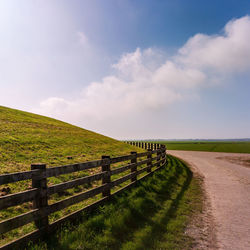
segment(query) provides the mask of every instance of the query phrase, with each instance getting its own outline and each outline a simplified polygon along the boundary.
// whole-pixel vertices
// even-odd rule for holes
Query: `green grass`
[[[30,247],[34,249],[121,249],[190,249],[194,240],[185,234],[185,228],[191,217],[196,211],[201,209],[201,191],[198,180],[192,177],[192,174],[185,164],[171,157],[169,166],[159,171],[149,178],[138,183],[138,187],[115,197],[113,201],[91,214],[83,214],[80,224],[76,225],[65,226],[63,230],[58,232],[46,242]],[[127,154],[131,151],[142,151],[132,146],[78,127],[50,118],[7,108],[0,106],[0,174],[21,171],[30,170],[30,164],[38,162],[46,163],[48,167],[98,159],[103,155],[115,156]],[[29,224],[0,236],[0,246],[35,229],[34,224]],[[30,201],[25,204],[0,211],[0,221],[10,218],[28,211],[33,207]],[[101,196],[95,197],[67,208],[50,216],[50,222],[91,203]],[[56,184],[74,178],[91,174],[91,170],[48,179],[48,185]],[[91,188],[91,186],[82,186],[58,195],[53,195],[50,200],[50,204],[54,202]],[[25,190],[31,187],[31,181],[22,181],[22,182],[1,186],[0,193],[3,188],[10,187],[10,193]],[[69,155],[73,159],[68,159]],[[94,183],[92,187],[98,184]]]
[[[46,163],[48,167],[88,161],[91,160],[100,159],[102,155],[106,155],[115,156],[128,154],[132,151],[142,151],[132,146],[105,136],[74,126],[54,119],[29,113],[0,106],[0,174],[30,170],[30,164],[39,162]],[[27,202],[22,205],[13,207],[0,211],[0,221],[4,220],[28,211],[32,208],[32,202]],[[21,228],[12,231],[0,237],[0,245],[5,243],[34,229],[33,222]],[[10,187],[8,194],[26,190],[31,188],[31,181],[21,181],[21,182],[0,186],[0,195],[6,195],[5,189]],[[93,170],[66,175],[62,175],[57,178],[53,177],[48,179],[48,185],[52,185],[75,178],[92,174]],[[60,195],[55,195],[51,196],[50,203],[60,200],[69,196],[83,191],[92,186],[82,186],[78,188],[68,190]],[[92,199],[70,207],[50,216],[50,221],[53,221],[93,201]],[[73,157],[68,160],[68,156]]]
[[[66,164],[74,162],[81,162],[100,158],[103,155],[109,155],[113,156],[117,155],[126,154],[136,148],[116,140],[75,126],[50,118],[29,113],[0,106],[0,174],[19,171],[30,170],[30,163],[42,162],[52,166]],[[74,159],[67,159],[67,156],[72,156]]]
[[[45,242],[35,245],[31,245],[30,249],[36,250],[40,249],[136,249],[191,249],[195,240],[185,234],[185,229],[194,214],[198,211],[202,211],[202,191],[200,187],[200,180],[192,176],[192,172],[189,169],[182,161],[170,156],[168,165],[144,180],[140,181],[136,188],[123,192],[120,196],[115,196],[113,200],[96,211],[89,214],[83,213],[78,225],[66,225],[62,231],[56,233]]]
[[[248,141],[243,142],[229,141],[224,141],[226,142],[220,141],[208,141],[196,141],[198,142],[190,141],[162,141],[159,143],[165,144],[169,150],[184,150],[199,151],[220,152],[242,153],[250,153],[250,142]]]

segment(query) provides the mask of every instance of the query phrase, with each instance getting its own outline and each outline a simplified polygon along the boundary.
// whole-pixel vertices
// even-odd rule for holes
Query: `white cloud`
[[[225,80],[228,75],[232,75],[236,73],[249,71],[250,67],[250,19],[248,15],[242,18],[230,21],[225,27],[224,34],[210,36],[203,34],[198,34],[190,38],[183,47],[179,49],[177,54],[161,63],[160,59],[159,51],[151,48],[144,50],[138,48],[132,53],[124,54],[118,62],[112,66],[116,71],[115,75],[105,77],[99,82],[92,82],[86,88],[82,89],[77,99],[69,101],[62,98],[53,97],[43,101],[40,105],[36,112],[55,117],[72,122],[97,131],[112,131],[112,129],[106,130],[103,127],[103,123],[112,127],[112,119],[116,118],[121,122],[127,123],[132,122],[131,117],[137,117],[138,120],[151,116],[152,112],[156,112],[167,107],[169,104],[185,100],[197,95],[199,89],[204,86],[210,86],[215,81]],[[80,32],[79,35],[80,40],[86,41],[84,34]]]
[[[238,19],[233,20],[228,22],[224,29],[224,35],[218,35],[210,36],[202,34],[198,34],[189,39],[185,45],[180,49],[178,54],[176,57],[176,63],[182,64],[186,66],[204,71],[209,70],[219,73],[228,73],[232,74],[236,72],[242,72],[248,70],[250,66],[250,19],[249,15]]]
[[[88,43],[88,39],[85,33],[81,31],[78,31],[77,34],[78,40],[82,45],[86,45]]]

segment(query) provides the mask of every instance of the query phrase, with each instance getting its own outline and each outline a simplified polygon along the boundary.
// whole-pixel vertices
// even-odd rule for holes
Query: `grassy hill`
[[[100,159],[102,155],[106,155],[115,156],[128,154],[132,151],[141,151],[141,149],[135,147],[102,135],[80,128],[58,120],[30,113],[12,109],[0,106],[0,174],[30,170],[30,163],[46,163],[48,167],[88,161],[96,159]],[[28,202],[21,205],[13,207],[0,211],[0,221],[19,215],[28,211],[32,208],[32,202]],[[0,196],[26,190],[31,188],[31,180],[14,183],[0,186]],[[15,229],[1,237],[0,244],[1,245],[11,240],[35,229],[32,223],[21,228]],[[92,173],[91,171],[82,171],[75,173],[48,178],[48,186],[65,181],[88,175]],[[50,216],[50,222],[55,220],[66,214],[76,210],[93,202],[94,198],[79,203],[56,213]],[[64,193],[59,195],[52,195],[49,202],[53,203],[67,197],[83,191],[91,187],[83,186],[71,189]]]
[[[82,162],[99,158],[103,155],[109,155],[114,156],[129,153],[134,147],[105,136],[50,118],[30,113],[12,109],[0,106],[0,174],[28,170],[30,169],[30,164],[40,162],[48,164],[48,166],[61,165],[76,162]]]
[[[154,175],[143,181],[138,183],[138,187],[132,192],[128,191],[124,193],[122,197],[117,196],[114,201],[102,207],[92,215],[84,214],[78,226],[68,225],[62,231],[52,234],[52,238],[30,248],[37,249],[74,249],[79,248],[96,249],[189,249],[194,240],[185,234],[185,229],[190,219],[202,205],[201,192],[199,180],[192,178],[192,174],[185,164],[173,157],[169,157],[169,164]],[[116,156],[126,154],[135,150],[139,152],[143,150],[93,132],[54,119],[0,106],[0,174],[29,170],[31,163],[41,162],[46,163],[48,167],[97,159],[104,155]],[[86,206],[101,198],[100,194],[49,215],[50,223],[70,213]],[[0,241],[1,246],[36,229],[34,223],[30,223],[22,227],[13,230],[1,236]],[[32,201],[0,211],[0,221],[25,213],[32,209]],[[91,188],[100,181],[98,181],[92,185],[84,185],[73,188],[61,193],[50,196],[49,203],[50,204]],[[31,188],[31,180],[0,186],[0,196]],[[92,170],[88,170],[61,176],[48,178],[48,185],[56,184],[66,180],[92,174]],[[8,186],[8,193],[2,190],[7,188]],[[114,167],[119,167],[119,163]],[[125,182],[121,185],[129,184]]]

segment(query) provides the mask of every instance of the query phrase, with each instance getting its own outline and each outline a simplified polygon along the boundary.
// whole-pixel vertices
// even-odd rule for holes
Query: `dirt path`
[[[209,152],[187,151],[181,151],[169,150],[168,153],[180,158],[187,162],[202,175],[204,176],[204,186],[211,204],[212,214],[214,218],[217,242],[219,249],[245,250],[245,249],[250,250],[250,170],[249,166],[250,158],[250,154],[219,153]]]

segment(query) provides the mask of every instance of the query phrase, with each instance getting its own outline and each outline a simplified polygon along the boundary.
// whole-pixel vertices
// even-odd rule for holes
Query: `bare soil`
[[[239,164],[245,167],[246,167],[250,168],[250,156],[248,155],[245,155],[241,156],[229,156],[217,157],[217,159],[226,160],[232,163]]]
[[[190,165],[192,169],[200,174],[203,178],[205,193],[205,201],[206,208],[203,212],[203,216],[198,215],[195,220],[199,222],[194,221],[187,231],[192,236],[197,238],[197,247],[194,249],[211,249],[250,250],[250,169],[248,163],[250,159],[250,154],[225,153],[190,151],[169,151],[167,152],[184,160]],[[199,218],[202,218],[200,223]]]
[[[186,229],[185,233],[194,239],[193,249],[201,249],[205,250],[218,249],[216,234],[214,230],[215,225],[214,220],[212,213],[211,204],[204,187],[204,177],[202,177],[193,167],[193,177],[199,180],[200,184],[202,188],[202,199],[203,197],[202,204],[202,209],[199,211],[195,211],[195,215],[193,216],[192,217]]]

